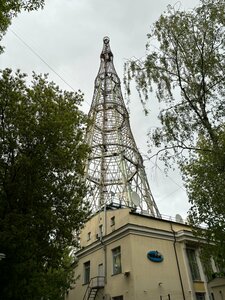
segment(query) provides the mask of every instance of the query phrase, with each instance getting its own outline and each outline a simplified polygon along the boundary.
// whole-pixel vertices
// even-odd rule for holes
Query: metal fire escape
[[[94,300],[96,298],[97,294],[100,289],[104,288],[105,284],[105,277],[101,276],[97,276],[97,277],[92,278],[89,283],[87,287],[86,291],[84,295],[83,300]]]
[[[89,115],[92,121],[87,132],[87,143],[91,146],[91,150],[86,167],[86,176],[88,187],[88,193],[87,197],[91,204],[94,213],[106,205],[116,205],[119,207],[130,207],[136,209],[140,214],[144,212],[160,218],[160,214],[152,195],[143,164],[143,160],[138,150],[130,128],[129,117],[122,95],[120,81],[113,64],[113,55],[111,51],[108,37],[103,38],[103,49],[100,56],[101,61],[100,66],[95,82],[94,93]]]

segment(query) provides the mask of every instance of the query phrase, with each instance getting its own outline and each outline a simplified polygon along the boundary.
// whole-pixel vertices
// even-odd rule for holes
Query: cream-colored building
[[[76,282],[73,289],[66,295],[67,300],[165,300],[225,300],[224,282],[220,278],[216,278],[208,284],[199,256],[198,241],[193,235],[189,226],[183,223],[181,218],[177,218],[177,222],[162,219],[151,192],[142,159],[133,137],[129,123],[129,115],[124,103],[120,86],[120,80],[113,65],[113,56],[109,43],[109,37],[103,37],[103,49],[100,55],[100,67],[96,78],[93,98],[89,116],[93,121],[87,131],[86,139],[91,148],[86,167],[87,197],[92,209],[92,216],[86,224],[80,235],[80,249],[76,254],[75,274]]]
[[[86,224],[81,233],[80,238],[80,244],[81,248],[77,253],[77,262],[75,268],[76,283],[71,291],[67,294],[67,300],[97,299],[126,300],[163,300],[167,299],[176,300],[188,299],[201,300],[207,299],[218,300],[225,300],[224,280],[222,284],[222,288],[217,288],[215,284],[210,287],[207,286],[207,280],[199,257],[198,246],[198,240],[193,235],[188,225],[168,220],[161,219],[137,213],[128,208],[121,208],[107,207],[100,212],[95,214]],[[154,254],[158,252],[158,262],[152,261],[148,258],[150,251]]]

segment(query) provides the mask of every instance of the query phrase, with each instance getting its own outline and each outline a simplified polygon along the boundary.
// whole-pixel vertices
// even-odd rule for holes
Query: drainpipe
[[[177,241],[176,240],[176,235],[172,225],[172,222],[170,222],[171,230],[173,233],[174,240],[173,245],[175,255],[176,259],[176,263],[177,265],[179,277],[182,291],[183,299],[183,300],[187,299],[185,297],[184,288],[182,280],[181,273],[180,269],[179,262],[177,254],[176,245]]]
[[[107,256],[106,245],[104,245],[104,253],[105,269],[104,273],[105,279],[105,285],[107,282]],[[105,202],[104,211],[104,220],[105,226],[103,227],[105,227],[104,231],[105,237],[107,234],[107,215],[106,204]]]
[[[107,281],[107,258],[106,245],[103,241],[103,237],[101,234],[100,239],[100,241],[103,247],[104,255],[104,275],[105,279],[104,280],[106,285]],[[107,232],[107,220],[106,216],[107,212],[106,208],[106,204],[105,202],[104,209],[104,234],[102,235],[106,236]]]

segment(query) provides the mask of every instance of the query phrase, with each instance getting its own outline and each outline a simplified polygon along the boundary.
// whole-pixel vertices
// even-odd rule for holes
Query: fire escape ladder
[[[99,276],[91,278],[84,295],[83,300],[93,300],[95,299],[97,294],[99,290],[100,289],[104,287],[104,283],[105,277],[103,276]]]

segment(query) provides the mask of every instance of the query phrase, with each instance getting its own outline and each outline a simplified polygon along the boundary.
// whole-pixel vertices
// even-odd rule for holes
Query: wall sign
[[[157,262],[162,262],[163,260],[164,259],[162,254],[156,250],[152,251],[150,251],[147,253],[147,257],[150,261]]]

